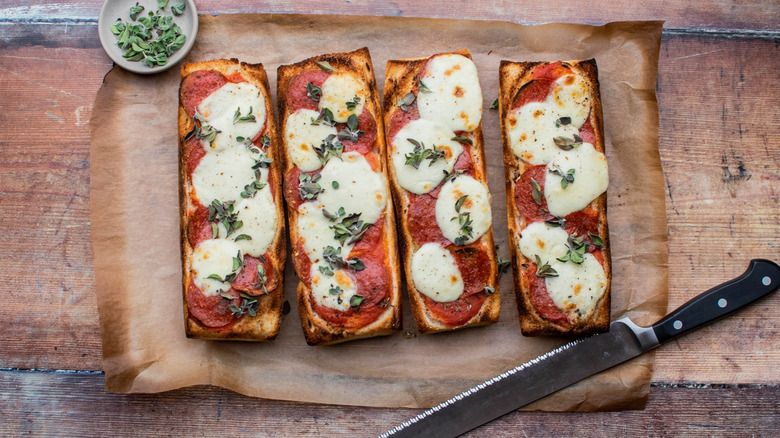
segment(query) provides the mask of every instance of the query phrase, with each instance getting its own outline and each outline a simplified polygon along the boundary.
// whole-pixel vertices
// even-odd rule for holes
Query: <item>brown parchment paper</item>
[[[276,341],[261,343],[218,342],[187,339],[184,332],[178,228],[177,115],[178,68],[154,76],[140,76],[115,68],[108,73],[97,96],[91,122],[91,228],[107,390],[119,392],[158,392],[190,385],[211,384],[255,397],[335,404],[393,407],[431,407],[470,387],[567,342],[558,338],[524,338],[520,333],[511,275],[502,277],[500,322],[487,327],[427,336],[417,335],[408,309],[404,309],[404,333],[328,347],[310,347],[305,342],[294,305],[296,280],[288,259],[284,296],[292,305]],[[599,69],[610,176],[608,215],[613,262],[612,305],[613,320],[626,314],[645,325],[664,315],[667,302],[667,253],[664,186],[658,150],[658,115],[655,88],[662,23],[656,22],[611,23],[602,27],[561,24],[526,26],[503,22],[375,17],[284,15],[201,15],[197,41],[186,62],[229,57],[264,64],[275,93],[276,67],[315,55],[369,47],[379,83],[384,84],[385,61],[469,48],[478,67],[484,99],[483,125],[495,238],[503,257],[508,257],[503,172],[497,110],[487,109],[497,94],[499,60],[597,59]],[[531,405],[529,409],[580,411],[643,408],[648,393],[654,356],[647,354]]]

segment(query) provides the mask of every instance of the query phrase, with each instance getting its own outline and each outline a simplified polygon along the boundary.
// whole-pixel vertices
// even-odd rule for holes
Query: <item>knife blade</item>
[[[379,438],[398,437],[428,437],[435,438],[454,437],[588,377],[631,359],[673,338],[739,309],[777,290],[780,285],[780,266],[769,260],[753,259],[744,274],[698,295],[649,327],[638,326],[626,317],[612,322],[608,332],[571,342],[519,366],[509,370],[434,407],[382,434]]]

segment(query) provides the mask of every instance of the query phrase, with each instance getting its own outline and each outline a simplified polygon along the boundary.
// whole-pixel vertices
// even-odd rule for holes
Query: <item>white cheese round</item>
[[[317,266],[312,265],[311,272],[311,278],[312,296],[317,304],[341,311],[347,311],[350,307],[350,302],[353,296],[357,294],[357,287],[354,279],[348,270],[340,269],[336,270],[333,276],[326,275],[320,272]]]
[[[327,108],[332,112],[335,121],[341,123],[346,123],[350,115],[355,114],[359,116],[362,113],[365,101],[368,95],[365,85],[360,81],[351,75],[343,74],[331,74],[325,81],[321,89],[322,93],[318,106],[320,110]],[[359,100],[353,109],[348,109],[347,102],[353,102],[356,96]]]
[[[553,103],[548,100],[544,102],[531,102],[511,112],[507,118],[508,136],[511,147],[515,156],[533,165],[547,164],[560,149],[554,142],[554,137],[564,137],[573,139],[574,135],[578,134],[579,129],[572,124],[566,125],[556,124],[557,119],[563,117]]]
[[[566,231],[560,227],[551,226],[543,222],[533,222],[521,231],[518,246],[523,255],[533,261],[535,261],[535,256],[539,256],[542,264],[556,262],[556,258],[565,256],[567,252],[567,243],[568,235]]]
[[[314,148],[319,146],[327,136],[338,133],[335,127],[323,124],[313,125],[311,119],[318,119],[319,113],[315,111],[307,109],[300,109],[294,113],[290,114],[287,118],[285,126],[285,142],[287,146],[287,153],[292,161],[301,171],[306,172],[314,171],[320,168],[322,164],[316,153]]]
[[[544,196],[546,197],[549,213],[559,217],[563,217],[573,212],[581,210],[606,191],[609,181],[607,161],[605,156],[588,143],[584,143],[570,151],[559,151],[552,159],[548,165],[545,180]],[[561,173],[566,174],[570,169],[574,169],[574,181],[563,188],[561,184],[562,177],[549,172],[552,169],[559,169]]]
[[[242,199],[234,205],[234,210],[237,214],[237,219],[243,222],[242,227],[232,233],[227,239],[233,240],[240,235],[245,234],[251,237],[251,239],[240,239],[236,243],[243,253],[255,257],[263,255],[275,238],[278,218],[275,204],[271,195],[270,188],[266,185],[263,189],[259,190],[253,198]],[[225,237],[227,233],[225,227],[220,223],[219,228],[219,237]]]
[[[415,287],[419,292],[438,302],[452,302],[459,298],[464,289],[464,283],[461,274],[454,258],[450,252],[436,243],[425,243],[412,255],[411,266],[412,279]]]
[[[550,265],[558,273],[557,277],[545,277],[547,291],[556,306],[566,311],[577,311],[582,317],[591,313],[605,292],[607,283],[606,275],[602,266],[591,253],[585,253],[583,263],[577,264],[570,262],[561,263],[556,261]]]
[[[342,246],[335,238],[335,233],[330,227],[336,223],[328,220],[322,213],[322,205],[315,201],[305,203],[300,206],[296,226],[298,231],[299,237],[302,241],[304,250],[312,264],[316,264],[322,262],[322,254],[325,248],[329,246],[337,249]],[[349,254],[354,244],[345,244],[341,250],[342,257]]]
[[[359,219],[367,223],[375,223],[381,215],[387,202],[388,198],[384,176],[374,171],[363,155],[355,151],[342,154],[341,159],[333,158],[328,161],[320,174],[322,178],[317,182],[325,190],[318,195],[317,199],[329,213],[336,213],[340,207],[343,207],[347,215],[354,213],[362,213]],[[334,180],[337,184],[338,188],[333,187]]]
[[[237,244],[231,240],[221,239],[210,239],[202,242],[194,250],[191,261],[191,268],[194,278],[194,284],[207,296],[215,296],[221,291],[227,291],[230,287],[229,283],[208,278],[210,275],[215,274],[223,278],[233,272],[233,259],[239,254],[239,248]]]
[[[207,152],[192,174],[192,184],[196,195],[201,204],[208,206],[213,200],[226,201],[241,199],[240,195],[245,186],[255,181],[255,170],[251,168],[256,164],[256,158],[260,155],[251,153],[245,146],[239,146],[226,149],[219,152]],[[267,169],[262,169],[263,176],[263,182],[267,181]]]
[[[459,214],[455,209],[457,200],[466,194],[467,196],[460,209],[460,214],[469,214],[472,230],[471,237],[465,240],[464,244],[472,243],[478,239],[490,228],[492,221],[490,199],[487,189],[482,183],[467,175],[463,175],[452,181],[448,181],[443,185],[435,206],[435,214],[437,223],[445,238],[453,242],[461,235],[462,226],[458,218]]]
[[[585,122],[590,112],[591,103],[590,100],[590,87],[586,79],[578,74],[568,74],[556,80],[552,95],[547,98],[554,104],[558,113],[571,118],[571,124],[578,130]]]
[[[423,119],[417,119],[408,123],[400,129],[392,140],[392,160],[397,181],[405,189],[416,194],[422,194],[427,193],[437,187],[444,177],[444,172],[451,172],[463,149],[460,143],[451,140],[455,135],[453,131],[441,123]],[[407,139],[413,139],[423,144],[426,149],[432,149],[436,147],[444,150],[446,156],[432,162],[428,159],[424,159],[416,170],[412,164],[406,164],[406,156],[414,151],[415,146]]]
[[[198,111],[204,118],[204,123],[220,131],[216,136],[213,143],[200,139],[204,149],[208,151],[221,151],[239,144],[236,138],[241,137],[252,139],[261,131],[265,123],[266,115],[265,99],[262,91],[252,84],[247,82],[227,83],[205,98],[198,107]],[[234,122],[235,114],[238,108],[241,117],[253,115],[256,121]]]
[[[428,61],[422,79],[429,92],[420,92],[417,97],[420,118],[441,122],[453,131],[473,131],[480,124],[482,113],[482,95],[476,67],[472,60],[461,55],[453,54],[443,54],[434,57]]]

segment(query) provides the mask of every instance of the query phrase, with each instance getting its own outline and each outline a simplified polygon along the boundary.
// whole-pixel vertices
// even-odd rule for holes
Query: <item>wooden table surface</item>
[[[89,123],[95,96],[112,64],[100,45],[96,29],[101,0],[51,2],[0,0],[0,290],[4,297],[0,315],[0,435],[79,435],[373,436],[416,414],[419,410],[327,406],[247,398],[219,388],[199,387],[148,396],[105,393],[88,216],[89,202]],[[665,176],[669,248],[669,309],[675,308],[703,290],[742,273],[751,257],[780,260],[780,46],[780,6],[775,0],[710,0],[621,2],[554,0],[527,2],[506,0],[461,2],[405,0],[390,2],[348,0],[344,2],[198,0],[200,14],[249,12],[339,14],[496,19],[528,24],[567,22],[595,24],[624,20],[665,20],[657,87],[660,116],[660,153]],[[643,411],[578,414],[515,412],[472,432],[468,436],[775,436],[780,428],[780,294],[776,294],[741,312],[658,349],[648,407]]]

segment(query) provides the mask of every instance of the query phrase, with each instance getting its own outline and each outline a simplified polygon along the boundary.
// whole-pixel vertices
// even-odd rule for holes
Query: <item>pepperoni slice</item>
[[[420,118],[418,109],[415,101],[407,111],[404,111],[399,108],[395,110],[390,119],[389,126],[387,127],[388,131],[388,140],[389,138],[391,143],[396,134],[409,122]]]
[[[423,300],[431,315],[436,319],[442,323],[449,326],[456,326],[463,325],[478,313],[484,302],[487,297],[486,293],[479,293],[467,297],[463,296],[452,302],[443,303],[437,302],[423,295]]]
[[[203,325],[207,327],[216,328],[224,327],[238,320],[232,313],[228,307],[232,304],[238,305],[238,299],[229,300],[223,298],[219,295],[213,296],[206,296],[192,281],[188,289],[188,296],[187,303],[190,315]],[[229,289],[226,293],[238,298],[238,294],[234,289]]]
[[[524,273],[529,289],[529,296],[536,311],[543,318],[552,322],[568,328],[570,325],[569,316],[557,307],[549,295],[544,278],[536,276],[536,271],[537,267],[536,263],[531,262]]]
[[[318,111],[318,102],[309,97],[306,86],[310,82],[321,89],[325,81],[331,74],[318,68],[317,70],[313,70],[303,71],[290,80],[287,92],[287,101],[289,108],[289,112],[291,113],[303,108]]]
[[[208,219],[208,207],[200,206],[191,217],[187,229],[187,236],[191,247],[196,248],[202,241],[213,239],[213,232],[211,223]]]
[[[571,213],[565,217],[565,228],[567,233],[571,235],[575,234],[579,237],[590,242],[590,238],[588,236],[588,232],[598,235],[599,216],[598,212],[590,207],[586,207],[585,209]]]
[[[595,146],[595,136],[594,129],[590,121],[590,117],[588,117],[585,122],[580,129],[579,135],[585,143],[589,143]]]
[[[464,171],[464,173],[468,175],[473,176],[474,172],[474,164],[472,158],[472,149],[470,145],[466,144],[462,144],[463,150],[461,154],[458,158],[454,166],[454,169]]]
[[[301,171],[296,167],[292,167],[287,173],[284,179],[283,188],[284,197],[288,204],[297,210],[302,203],[307,202],[306,200],[301,199],[299,188]],[[321,171],[319,170],[312,172],[308,172],[308,175],[313,176],[319,173]],[[269,184],[271,184],[271,175],[269,172]]]
[[[369,227],[361,237],[355,244],[350,252],[349,257],[355,257],[380,245],[382,237],[384,233],[384,217],[380,217],[378,221]]]
[[[483,247],[474,244],[466,246],[458,247],[451,252],[456,262],[464,283],[464,291],[461,297],[467,297],[483,291],[489,282],[490,270],[488,267],[490,264],[490,257]]]
[[[358,130],[364,131],[364,134],[359,136],[357,141],[353,142],[349,140],[342,140],[342,144],[344,145],[344,152],[356,151],[363,155],[367,154],[372,150],[377,138],[377,128],[375,120],[370,111],[366,108],[364,108],[358,119]],[[346,123],[340,123],[335,126],[339,132],[347,127]]]
[[[277,285],[277,274],[273,266],[268,259],[268,254],[266,253],[265,258],[266,262],[262,262],[260,259],[247,255],[244,256],[244,267],[236,278],[230,285],[235,289],[244,292],[250,295],[260,295],[265,293],[262,286],[255,286],[258,282],[258,265],[264,268],[266,277],[265,290],[269,292],[273,291]]]
[[[184,158],[187,171],[191,179],[193,173],[206,153],[199,140],[194,135],[186,141],[184,148]]]
[[[552,89],[554,84],[553,80],[541,78],[532,80],[521,87],[517,94],[512,108],[515,109],[519,108],[531,102],[542,102],[546,100]]]
[[[192,117],[195,113],[199,104],[209,95],[226,84],[228,80],[222,73],[212,70],[200,70],[191,73],[183,79],[179,90],[180,100],[188,115]]]
[[[359,295],[364,298],[357,310],[353,307],[346,311],[340,311],[317,304],[312,298],[312,305],[314,312],[330,323],[335,326],[353,329],[363,327],[373,322],[386,310],[386,306],[382,307],[382,303],[390,294],[390,286],[388,268],[385,262],[385,250],[383,245],[378,245],[368,251],[360,254],[360,259],[366,267],[360,271],[352,271],[354,276]]]
[[[546,176],[546,165],[538,165],[527,169],[515,184],[515,201],[521,213],[531,222],[546,221],[554,218],[548,213],[546,198],[543,196]],[[541,196],[541,204],[537,204],[533,197],[533,188],[532,179],[539,185]]]
[[[309,285],[311,281],[311,262],[305,252],[303,240],[299,238],[295,245],[295,249],[293,253],[293,263],[297,274],[300,280]]]
[[[237,83],[246,82],[246,80],[240,73],[236,72],[231,74],[226,77],[226,80],[233,83]]]
[[[421,246],[426,243],[431,242],[435,242],[445,247],[452,243],[444,237],[439,227],[435,217],[435,209],[436,199],[427,194],[417,195],[409,193],[410,203],[407,218],[408,227],[411,235],[417,245]]]
[[[571,73],[571,69],[565,66],[560,62],[554,62],[539,67],[535,69],[532,76],[535,80],[540,78],[547,79],[554,81],[563,76],[567,74]]]

